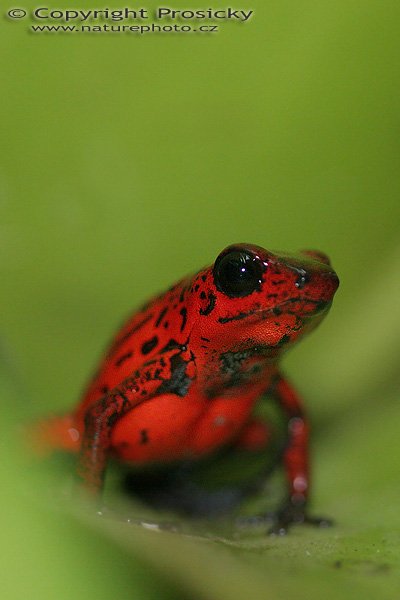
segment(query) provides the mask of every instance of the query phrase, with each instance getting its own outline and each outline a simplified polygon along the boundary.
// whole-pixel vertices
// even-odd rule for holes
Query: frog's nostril
[[[299,274],[295,282],[295,286],[299,289],[302,289],[310,280],[310,275],[304,270],[302,270]]]

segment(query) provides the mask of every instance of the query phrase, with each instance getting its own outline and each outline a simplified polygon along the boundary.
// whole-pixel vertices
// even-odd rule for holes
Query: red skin
[[[282,510],[283,523],[293,520],[306,520],[304,510],[309,487],[308,446],[309,427],[297,394],[279,372],[278,364],[282,354],[298,340],[317,326],[326,314],[338,285],[338,279],[325,256],[317,252],[305,251],[296,256],[273,253],[256,246],[244,244],[233,246],[255,253],[266,266],[259,289],[243,297],[230,297],[217,289],[211,266],[182,281],[135,313],[118,333],[76,410],[69,416],[48,421],[43,427],[43,435],[52,446],[79,451],[78,473],[86,488],[94,492],[101,490],[108,456],[135,463],[162,462],[200,458],[230,443],[256,450],[268,442],[267,428],[252,417],[253,407],[267,391],[273,391],[288,421],[288,442],[283,457],[288,483],[288,502]],[[292,515],[301,507],[301,518]],[[286,519],[287,505],[291,515]]]

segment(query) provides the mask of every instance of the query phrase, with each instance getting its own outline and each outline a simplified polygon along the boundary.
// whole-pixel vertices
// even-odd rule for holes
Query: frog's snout
[[[326,279],[331,284],[334,289],[334,291],[336,291],[338,287],[340,282],[339,278],[334,270],[333,269],[328,272],[322,272],[321,275],[322,279]]]
[[[316,250],[312,250],[306,249],[308,250],[301,250],[300,253],[312,259],[327,265],[331,267],[331,262],[328,256],[324,253],[320,251]]]
[[[336,273],[332,267],[329,259],[325,254],[318,251],[311,250],[303,251],[299,255],[291,257],[287,256],[284,263],[287,269],[292,272],[292,284],[297,289],[296,299],[307,302],[311,301],[314,305],[313,315],[326,309],[331,303],[339,284],[339,279]]]
[[[323,283],[323,288],[325,289],[325,293],[328,297],[328,301],[332,301],[333,297],[334,296],[339,285],[339,279],[335,271],[334,272],[332,268],[329,272],[322,272],[320,276]]]
[[[307,270],[306,273],[306,281],[303,292],[306,296],[310,296],[319,299],[321,310],[324,305],[330,305],[331,302],[339,285],[339,279],[335,271],[327,266],[325,269]],[[295,286],[299,289],[301,289],[297,282]]]
[[[300,289],[308,283],[315,286],[320,289],[323,295],[328,295],[331,299],[339,286],[339,279],[336,273],[333,269],[329,258],[325,253],[315,250],[304,250],[300,253],[313,261],[312,262],[304,264],[304,269],[299,269],[299,273],[295,285]]]

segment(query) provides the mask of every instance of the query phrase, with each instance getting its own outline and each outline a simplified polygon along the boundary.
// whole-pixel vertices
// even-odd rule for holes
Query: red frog
[[[97,494],[102,489],[108,456],[135,464],[166,463],[199,459],[227,446],[258,450],[268,445],[268,429],[266,424],[252,416],[253,408],[267,392],[277,399],[287,422],[287,441],[282,457],[287,479],[288,491],[284,504],[277,513],[275,529],[283,533],[292,522],[319,522],[306,513],[309,491],[308,424],[298,395],[279,370],[279,362],[283,354],[303,336],[314,329],[328,312],[339,281],[326,256],[318,251],[303,251],[296,255],[276,253],[251,244],[236,244],[228,247],[218,256],[214,264],[181,281],[137,311],[116,335],[96,375],[74,412],[66,417],[54,418],[42,424],[42,437],[49,446],[78,451],[78,477],[86,489]]]

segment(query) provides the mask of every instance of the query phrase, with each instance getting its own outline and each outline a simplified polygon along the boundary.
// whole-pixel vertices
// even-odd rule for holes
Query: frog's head
[[[280,347],[289,345],[297,339],[299,335],[311,330],[320,322],[327,312],[339,283],[338,277],[332,268],[328,258],[320,252],[308,250],[292,255],[268,251],[258,246],[247,244],[236,244],[228,247],[219,254],[213,266],[200,273],[197,279],[200,308],[199,330],[204,338],[214,338],[221,347],[239,344],[247,345],[253,343]]]

